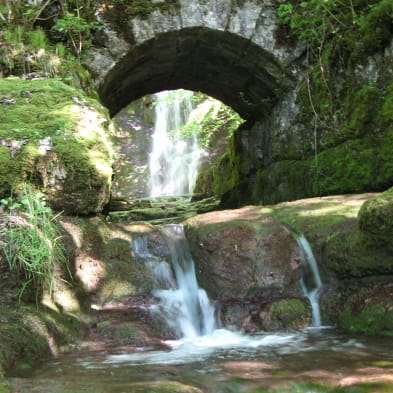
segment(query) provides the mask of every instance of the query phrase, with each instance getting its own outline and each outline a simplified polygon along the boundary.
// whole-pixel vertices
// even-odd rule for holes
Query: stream
[[[134,251],[150,266],[152,274],[156,276],[157,287],[154,293],[159,302],[153,306],[151,311],[160,315],[172,329],[177,339],[164,341],[168,350],[152,350],[148,348],[115,348],[86,352],[79,350],[42,363],[32,370],[22,370],[10,376],[13,393],[143,393],[189,392],[222,393],[252,392],[258,389],[271,389],[298,386],[280,392],[307,393],[327,392],[313,387],[300,388],[298,384],[313,383],[334,386],[344,386],[363,383],[393,382],[393,338],[351,337],[329,327],[311,327],[303,330],[288,332],[264,332],[248,335],[221,328],[215,314],[214,306],[196,280],[194,264],[180,224],[172,224],[162,227],[171,250],[172,258],[171,264],[150,254],[148,243],[144,237],[137,238],[132,245]],[[392,390],[347,390],[351,393],[371,392],[376,393]],[[311,248],[305,243],[307,253],[312,254]],[[316,264],[310,268],[315,274]],[[311,296],[310,303],[318,298]],[[322,284],[317,278],[317,288]]]
[[[208,393],[220,393],[249,392],[257,389],[282,387],[309,382],[343,386],[359,383],[385,381],[393,382],[393,339],[374,339],[363,337],[350,337],[328,328],[312,328],[292,333],[264,334],[248,336],[217,329],[212,335],[203,337],[193,341],[182,341],[172,342],[173,349],[169,351],[145,351],[140,349],[133,353],[126,352],[119,349],[112,352],[80,353],[69,354],[46,362],[29,372],[23,371],[23,379],[16,374],[10,380],[15,393],[39,392],[43,393],[66,392],[111,393],[140,392],[154,392],[148,388],[137,388],[141,382],[162,381],[173,381],[197,387]],[[293,392],[314,393],[319,390],[293,390]]]
[[[81,350],[63,354],[57,358],[44,361],[33,369],[15,371],[8,378],[12,393],[165,393],[173,392],[194,393],[234,393],[281,389],[276,392],[307,393],[329,392],[352,393],[384,393],[393,392],[378,383],[393,383],[393,338],[377,338],[349,336],[331,327],[322,327],[318,301],[322,282],[319,276],[318,267],[307,240],[301,235],[297,240],[302,253],[304,273],[300,283],[305,297],[309,299],[313,313],[312,327],[303,330],[287,332],[262,332],[250,335],[223,329],[213,303],[197,282],[194,265],[181,224],[173,224],[160,227],[167,240],[171,254],[171,263],[150,253],[147,238],[142,236],[133,240],[132,250],[149,269],[156,284],[153,294],[158,302],[150,307],[151,314],[157,313],[178,339],[164,341],[166,350],[156,350],[140,347],[122,347],[91,351]],[[174,143],[168,133],[183,124],[191,109],[191,95],[185,95],[186,103],[176,100],[168,100],[168,91],[160,95],[161,101],[156,108],[156,126],[153,149],[150,161],[150,180],[151,196],[180,195],[192,191],[200,153],[195,139],[187,146],[182,139]],[[310,385],[310,383],[332,386],[349,386],[348,390],[335,390]],[[365,383],[375,383],[369,388],[350,388],[350,386]]]

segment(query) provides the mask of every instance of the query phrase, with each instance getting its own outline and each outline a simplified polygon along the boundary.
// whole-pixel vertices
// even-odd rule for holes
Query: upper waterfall
[[[200,157],[203,151],[199,146],[198,140],[196,135],[186,138],[182,138],[180,134],[180,128],[188,122],[193,108],[192,101],[193,92],[184,90],[177,91],[165,91],[155,94],[155,115],[153,139],[153,146],[149,158],[149,196],[167,196],[191,194],[195,185]]]

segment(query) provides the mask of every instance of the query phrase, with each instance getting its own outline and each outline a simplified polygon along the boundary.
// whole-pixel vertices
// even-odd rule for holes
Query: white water
[[[303,262],[311,271],[312,275],[312,280],[306,280],[304,274],[300,282],[304,295],[309,299],[312,309],[312,323],[314,327],[321,327],[321,318],[319,305],[319,301],[320,291],[322,286],[322,282],[320,276],[317,263],[314,256],[310,245],[306,238],[302,234],[297,238],[297,242],[300,248]]]
[[[197,136],[194,135],[186,139],[181,139],[178,130],[189,121],[190,115],[192,111],[192,100],[193,92],[189,91],[182,90],[178,91],[165,91],[155,94],[156,105],[155,108],[155,120],[153,137],[153,146],[149,158],[149,196],[172,196],[188,194],[192,193],[195,183],[200,159],[203,151],[199,146]]]
[[[146,240],[142,237],[133,242],[133,250],[139,257],[144,258],[152,273],[157,288],[153,293],[160,301],[155,310],[179,338],[190,340],[213,333],[215,326],[215,313],[214,306],[210,301],[204,289],[199,288],[195,273],[194,262],[189,251],[187,242],[184,236],[182,224],[171,224],[162,228],[163,233],[167,239],[171,253],[171,268],[167,262],[150,254]]]

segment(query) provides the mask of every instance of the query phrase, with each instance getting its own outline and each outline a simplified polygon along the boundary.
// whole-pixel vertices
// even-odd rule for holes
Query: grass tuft
[[[30,184],[24,184],[22,188],[22,195],[20,201],[8,200],[2,200],[2,205],[10,209],[7,237],[1,246],[11,271],[16,271],[23,278],[18,293],[20,299],[28,286],[35,288],[36,301],[43,290],[48,290],[51,295],[54,289],[55,279],[54,271],[57,263],[67,266],[67,262],[59,228],[56,222],[57,216],[54,216],[51,209],[47,207],[42,193],[35,193]],[[17,210],[20,215],[15,215]]]

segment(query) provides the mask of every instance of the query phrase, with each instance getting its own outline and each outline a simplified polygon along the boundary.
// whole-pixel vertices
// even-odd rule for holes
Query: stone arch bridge
[[[92,50],[86,64],[96,78],[96,86],[102,101],[109,109],[112,115],[132,101],[145,95],[163,90],[182,88],[203,92],[222,101],[233,108],[245,119],[260,119],[283,92],[291,89],[299,71],[296,62],[302,53],[302,46],[289,48],[279,44],[276,37],[276,6],[274,1],[248,0],[244,1],[234,0],[180,0],[178,6],[173,5],[164,11],[160,6],[153,9],[148,16],[126,16],[127,8],[118,6],[107,7],[100,10],[98,17],[104,25],[100,40],[101,47]]]

